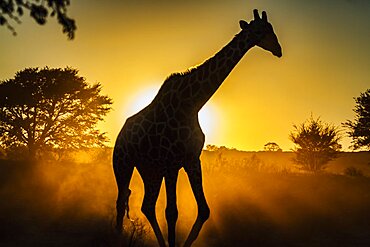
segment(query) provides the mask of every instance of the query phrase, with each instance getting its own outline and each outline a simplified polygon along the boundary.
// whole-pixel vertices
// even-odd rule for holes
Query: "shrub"
[[[356,168],[352,166],[351,167],[347,167],[344,171],[344,174],[348,176],[355,177],[362,177],[363,175],[363,173],[361,169]]]
[[[290,133],[290,138],[296,146],[293,150],[296,154],[295,162],[302,167],[302,169],[312,172],[317,172],[324,168],[325,165],[330,161],[336,158],[342,145],[338,143],[341,138],[337,127],[327,124],[322,122],[319,118],[315,119],[311,116],[310,119],[299,125],[294,125],[294,131]]]

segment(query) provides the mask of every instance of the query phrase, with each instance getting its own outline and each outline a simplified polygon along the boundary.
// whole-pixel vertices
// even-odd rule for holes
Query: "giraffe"
[[[258,10],[254,9],[254,19],[249,23],[243,20],[239,22],[241,30],[228,44],[212,57],[200,65],[185,72],[172,74],[166,79],[151,103],[139,112],[127,119],[116,140],[113,155],[113,166],[118,188],[118,195],[116,203],[117,214],[116,223],[116,230],[122,231],[123,218],[125,214],[129,218],[128,200],[131,193],[129,183],[135,166],[143,181],[145,192],[141,210],[151,225],[160,247],[165,247],[166,243],[156,218],[155,207],[163,178],[165,183],[167,202],[165,213],[168,231],[168,243],[170,247],[175,246],[175,228],[178,215],[176,193],[176,188],[178,173],[182,167],[186,171],[198,208],[197,217],[183,246],[191,246],[198,236],[203,225],[209,217],[210,211],[203,191],[200,155],[204,144],[205,138],[198,121],[198,112],[216,91],[222,83],[248,50],[255,46],[259,46],[278,57],[282,56],[281,47],[270,23],[268,22],[266,12],[262,11],[262,17],[259,16]]]

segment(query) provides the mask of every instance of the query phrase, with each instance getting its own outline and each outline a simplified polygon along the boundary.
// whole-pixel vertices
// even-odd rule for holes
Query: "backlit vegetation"
[[[296,153],[295,162],[303,169],[312,172],[317,172],[323,169],[328,162],[336,158],[341,148],[339,142],[341,137],[338,128],[336,127],[322,122],[319,118],[315,119],[311,116],[307,121],[299,125],[294,125],[294,130],[290,134],[290,138],[296,146],[295,145],[294,152]]]
[[[348,120],[343,124],[348,130],[348,135],[353,139],[352,144],[354,149],[360,149],[362,148],[366,150],[370,150],[370,88],[363,93],[360,94],[360,96],[355,98],[356,105],[354,111],[356,115],[354,121]]]
[[[224,148],[220,151],[204,151],[202,155],[205,193],[211,209],[211,217],[194,246],[238,246],[242,245],[257,246],[333,246],[340,240],[342,246],[351,246],[356,243],[360,246],[369,246],[370,214],[368,209],[370,204],[370,168],[367,164],[370,157],[367,152],[341,154],[327,165],[326,173],[315,175],[297,170],[292,160],[294,154],[290,152],[245,152]],[[0,194],[1,204],[0,244],[6,246],[23,246],[26,240],[29,246],[107,246],[112,247],[135,246],[156,246],[154,235],[147,221],[140,211],[144,188],[140,177],[135,170],[131,184],[130,214],[134,222],[125,219],[123,235],[117,235],[114,231],[116,188],[111,163],[111,150],[107,149],[99,154],[99,150],[65,155],[59,160],[39,161],[33,165],[25,161],[0,160]],[[182,192],[178,195],[179,223],[177,228],[179,244],[183,241],[196,216],[196,204],[185,172],[181,170],[179,175],[178,188]],[[158,201],[157,213],[161,227],[165,230],[165,191],[163,186]],[[348,166],[362,171],[362,176],[356,176],[345,171]]]
[[[47,67],[42,69],[36,68],[28,68],[16,73],[15,77],[8,80],[0,81],[0,146],[19,157],[26,154],[30,159],[49,151],[60,152],[71,149],[79,149],[105,146],[107,141],[106,134],[97,129],[97,124],[111,109],[112,100],[108,97],[101,94],[101,84],[89,85],[83,77],[79,76],[77,70],[71,68],[59,69],[51,69]]]

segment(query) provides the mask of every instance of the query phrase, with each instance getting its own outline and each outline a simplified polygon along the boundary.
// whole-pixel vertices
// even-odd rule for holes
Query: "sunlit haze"
[[[71,1],[70,16],[76,19],[77,31],[75,40],[69,42],[53,18],[44,26],[39,26],[29,18],[24,18],[22,25],[15,25],[18,35],[14,38],[6,28],[0,28],[0,80],[12,78],[16,72],[27,67],[61,67],[70,66],[77,69],[91,83],[101,82],[104,93],[114,99],[113,110],[99,126],[107,133],[112,145],[126,118],[138,111],[152,100],[162,83],[171,73],[184,71],[188,68],[200,64],[220,50],[240,31],[239,20],[251,21],[253,8],[267,11],[269,20],[273,25],[283,50],[283,58],[277,58],[259,48],[251,48],[200,113],[200,122],[206,135],[206,144],[231,147],[243,150],[262,150],[266,142],[276,142],[284,150],[289,150],[294,146],[288,137],[293,125],[304,121],[312,114],[329,123],[339,126],[348,119],[353,119],[354,98],[370,86],[370,1],[349,0],[305,1],[274,0],[188,1],[115,1],[81,1]],[[346,150],[350,143],[349,138],[344,138],[342,144]]]

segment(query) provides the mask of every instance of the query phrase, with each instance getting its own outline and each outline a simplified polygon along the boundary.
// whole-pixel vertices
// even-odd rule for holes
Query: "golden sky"
[[[279,59],[257,47],[247,53],[216,93],[206,105],[201,119],[206,136],[206,144],[224,145],[244,150],[262,150],[264,144],[272,141],[278,143],[284,151],[294,147],[288,136],[293,124],[301,123],[311,115],[320,116],[323,121],[337,125],[348,119],[353,119],[354,98],[370,87],[370,1],[362,0],[294,0],[256,0],[250,1],[232,0],[228,1],[214,0],[183,1],[175,0],[142,1],[112,0],[108,1],[74,0],[70,8],[70,16],[76,19],[78,29],[75,40],[69,42],[54,19],[49,19],[46,26],[38,26],[28,18],[23,18],[23,25],[16,25],[18,36],[14,37],[4,28],[0,28],[0,80],[12,78],[16,72],[27,67],[60,67],[71,66],[80,70],[80,75],[86,77],[89,83],[102,82],[104,93],[114,99],[113,110],[100,126],[113,142],[125,120],[154,95],[168,75],[201,63],[225,46],[239,30],[239,19],[251,20],[254,7],[266,11],[283,48],[283,57]],[[350,140],[346,138],[341,142],[346,150]]]

